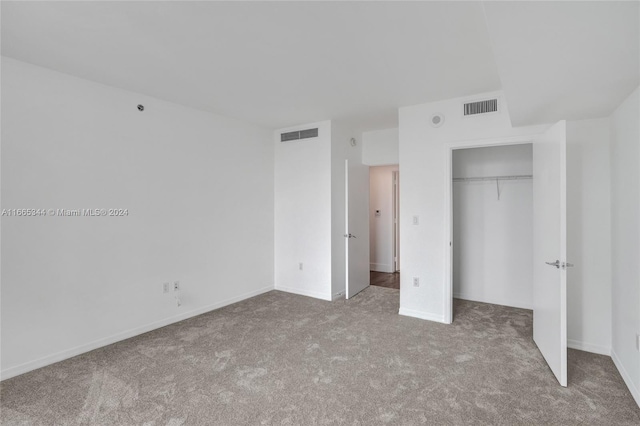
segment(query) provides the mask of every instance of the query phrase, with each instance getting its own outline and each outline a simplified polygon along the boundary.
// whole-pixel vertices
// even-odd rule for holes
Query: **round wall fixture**
[[[350,141],[350,145],[354,147],[357,145],[357,142],[355,138],[351,138]]]
[[[445,118],[443,114],[439,113],[436,113],[431,116],[430,121],[432,127],[441,127],[444,122]]]

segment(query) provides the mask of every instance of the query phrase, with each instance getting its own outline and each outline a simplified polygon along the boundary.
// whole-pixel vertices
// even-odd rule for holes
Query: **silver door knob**
[[[554,266],[559,269],[561,265],[560,266],[560,262],[561,261],[557,260],[554,262],[545,262],[547,265]]]

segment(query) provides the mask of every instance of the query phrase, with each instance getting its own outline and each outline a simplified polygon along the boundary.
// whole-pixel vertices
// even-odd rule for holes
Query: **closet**
[[[452,160],[453,197],[452,201],[453,225],[453,296],[457,298],[529,309],[532,307],[533,192],[532,169],[533,161],[531,144],[461,149],[454,150]]]

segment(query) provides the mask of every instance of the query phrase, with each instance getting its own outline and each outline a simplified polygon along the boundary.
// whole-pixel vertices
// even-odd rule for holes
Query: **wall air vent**
[[[318,136],[318,128],[312,128],[314,129],[309,129],[284,133],[281,134],[281,142],[285,142],[297,140],[302,139],[313,138]]]
[[[489,113],[498,111],[498,99],[492,99],[488,100],[466,103],[464,105],[464,116],[469,116],[473,115]]]

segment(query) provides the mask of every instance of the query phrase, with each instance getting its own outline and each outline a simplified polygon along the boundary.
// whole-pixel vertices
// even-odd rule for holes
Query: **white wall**
[[[126,217],[2,217],[2,378],[6,378],[50,363],[269,290],[273,287],[273,144],[270,130],[69,76],[2,57],[2,209],[33,208],[43,209],[124,208],[130,212]],[[162,294],[163,282],[181,281],[182,307],[178,308],[172,294]],[[138,112],[137,104],[144,104],[145,112]]]
[[[331,121],[318,122],[275,131],[273,137],[275,150],[275,288],[281,290],[331,301],[332,259],[332,196]],[[280,142],[280,133],[285,132],[316,127],[320,130],[318,137],[287,142]],[[301,262],[304,269],[298,268]]]
[[[370,270],[374,271],[391,273],[394,272],[394,249],[393,196],[393,172],[399,170],[398,166],[376,166],[370,168],[370,188],[369,211],[370,259]],[[380,215],[376,217],[376,210],[380,210]]]
[[[500,198],[498,198],[496,181],[459,181],[453,183],[453,295],[457,298],[523,308],[532,309],[533,285],[532,279],[533,235],[533,189],[532,180],[500,180]],[[453,150],[453,178],[492,176],[532,175],[532,144]]]
[[[611,346],[611,247],[609,119],[598,119],[567,122],[567,260],[575,265],[567,271],[567,308],[568,346],[574,348],[609,355]]]
[[[445,226],[445,216],[448,212],[445,187],[450,181],[446,166],[448,151],[452,145],[465,145],[464,141],[483,140],[488,144],[507,140],[530,140],[532,134],[542,133],[548,126],[511,128],[506,105],[503,105],[502,112],[466,118],[462,116],[462,103],[466,98],[454,99],[400,108],[399,113],[399,144],[401,177],[400,204],[400,247],[402,270],[401,279],[400,314],[448,323],[449,318],[445,318],[445,305],[450,303],[446,295],[448,268],[445,261],[448,250],[449,236]],[[440,128],[430,126],[430,116],[437,112],[445,114],[445,122]],[[503,99],[500,92],[474,96],[473,100],[496,95]],[[420,287],[412,286],[412,277],[419,277]],[[419,225],[412,225],[413,216],[419,216]]]
[[[640,115],[640,89],[636,89],[617,109],[611,116],[611,172],[612,276],[612,357],[636,400],[640,405],[640,354],[636,347],[636,336],[640,331],[640,141],[639,119]]]
[[[399,160],[399,133],[398,128],[387,129],[364,132],[362,135],[363,142],[362,155],[362,160],[363,164],[373,166],[398,164]]]

